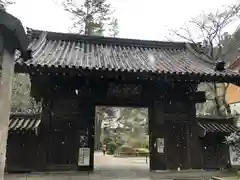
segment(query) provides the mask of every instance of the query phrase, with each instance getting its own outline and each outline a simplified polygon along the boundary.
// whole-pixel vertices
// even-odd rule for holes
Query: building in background
[[[226,100],[229,105],[230,105],[231,111],[234,115],[240,115],[240,86],[235,85],[233,84],[229,84],[226,95]],[[240,55],[229,67],[229,69],[231,69],[236,72],[240,73]],[[236,123],[239,128],[240,126],[240,120],[239,117]]]

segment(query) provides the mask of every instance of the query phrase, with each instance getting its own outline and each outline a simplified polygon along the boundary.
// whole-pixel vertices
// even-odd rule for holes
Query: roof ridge
[[[44,32],[47,33],[47,39],[50,40],[74,41],[85,41],[95,44],[106,44],[124,46],[142,46],[148,48],[160,48],[185,49],[185,42],[162,41],[144,40],[138,39],[118,38],[99,36],[89,36],[71,33],[56,32],[48,31],[37,30],[31,29],[31,37],[34,38],[39,38]]]
[[[216,62],[214,62],[210,60],[203,54],[198,53],[191,45],[190,43],[186,43],[186,48],[188,52],[189,52],[196,57],[200,59],[204,62],[212,65],[216,65]]]
[[[55,68],[60,72],[66,72],[71,70],[69,69],[81,69],[82,71],[109,72],[111,71],[116,72],[139,73],[145,76],[144,73],[150,77],[157,75],[163,75],[180,76],[187,80],[197,79],[192,74],[202,78],[196,81],[224,81],[230,81],[237,84],[240,75],[227,70],[220,73],[214,70],[215,66],[207,61],[202,60],[202,58],[197,56],[198,54],[191,53],[187,45],[192,46],[194,50],[194,44],[190,44],[179,42],[150,41],[127,39],[90,36],[84,36],[76,34],[71,34],[51,32],[36,30],[32,30],[32,39],[31,47],[33,50],[33,59],[23,63],[22,59],[17,59],[15,68],[17,72],[27,72],[36,71],[33,69],[42,68],[41,71],[48,71],[47,68]]]
[[[230,69],[234,69],[235,67],[240,65],[240,56],[236,56],[238,57],[233,61],[229,63],[228,68]]]

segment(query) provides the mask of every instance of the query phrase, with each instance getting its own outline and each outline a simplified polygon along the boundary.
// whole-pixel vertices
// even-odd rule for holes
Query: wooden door
[[[49,164],[53,165],[54,166],[77,166],[77,161],[76,163],[77,155],[77,149],[76,134],[76,130],[75,128],[76,126],[74,122],[70,120],[58,120],[60,121],[54,120],[56,121],[52,121],[51,125],[50,142],[49,147],[50,145],[49,158]]]
[[[167,122],[167,167],[169,169],[174,169],[176,170],[178,168],[182,169],[186,169],[189,168],[188,165],[188,153],[186,137],[186,123],[181,123]]]
[[[218,166],[218,147],[216,142],[216,138],[210,134],[211,135],[208,135],[203,138],[202,139],[203,158],[203,168],[206,169],[216,169]]]
[[[50,137],[49,144],[48,163],[52,166],[73,167],[79,169],[83,168],[86,169],[86,167],[78,167],[79,152],[79,148],[90,148],[90,162],[87,169],[91,170],[93,166],[93,151],[94,119],[94,115],[95,111],[94,106],[91,100],[72,96],[73,97],[63,96],[59,97],[54,97],[52,104],[52,114],[50,122]]]

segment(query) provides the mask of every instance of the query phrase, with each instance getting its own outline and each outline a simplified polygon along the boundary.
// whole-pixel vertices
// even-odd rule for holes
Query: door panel
[[[170,169],[176,169],[180,167],[181,169],[185,169],[188,168],[188,159],[187,161],[188,154],[187,150],[186,133],[186,124],[184,123],[178,123],[168,122],[167,125],[168,132],[167,139],[167,160],[168,160],[167,164],[167,168]]]
[[[203,138],[202,140],[203,156],[203,168],[206,169],[215,169],[217,167],[218,163],[218,146],[217,148],[216,138],[213,136],[209,135],[207,138]]]
[[[77,164],[76,161],[77,144],[76,141],[76,129],[74,128],[74,124],[77,124],[71,121],[67,121],[66,120],[62,121],[52,121],[51,125],[50,144],[49,160],[49,164],[56,165],[70,165]]]

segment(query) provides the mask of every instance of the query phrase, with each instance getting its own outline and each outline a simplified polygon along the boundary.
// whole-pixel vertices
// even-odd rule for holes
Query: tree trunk
[[[231,115],[231,108],[229,104],[227,103],[226,98],[227,90],[229,86],[229,82],[227,85],[224,85],[224,94],[223,92],[224,96],[223,99],[223,103],[226,109],[227,113],[227,115]]]
[[[221,111],[220,107],[221,109],[221,107],[218,97],[217,84],[215,83],[213,83],[214,87],[215,95],[214,100],[216,104],[216,111],[218,116],[221,116],[222,115]]]
[[[14,72],[14,55],[9,53],[8,51],[4,50],[4,54],[0,57],[2,65],[1,83],[0,90],[0,180],[4,180],[4,174],[6,154],[7,141],[8,133],[9,120],[11,104],[12,83],[12,80]]]

